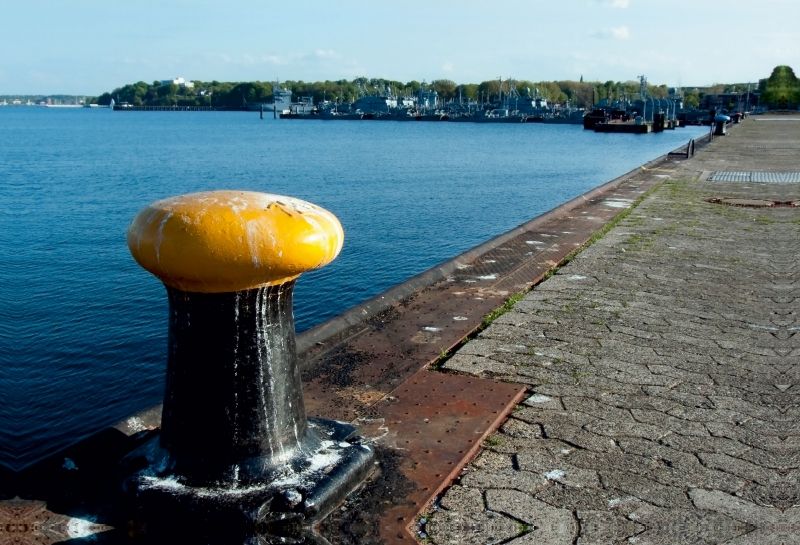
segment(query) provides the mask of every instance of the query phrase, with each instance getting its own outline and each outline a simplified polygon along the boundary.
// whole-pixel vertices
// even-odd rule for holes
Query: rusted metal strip
[[[321,533],[332,542],[382,543],[386,545],[415,543],[415,519],[435,497],[461,475],[462,469],[477,453],[483,440],[500,425],[526,393],[525,387],[515,384],[422,370],[374,405],[365,418],[381,436],[377,443],[400,454],[397,466],[381,468],[383,474],[374,486],[379,487],[384,482],[394,483],[403,482],[403,486],[374,496],[388,498],[383,501],[360,502],[356,505],[345,504],[345,509],[334,513],[323,525]],[[353,530],[349,510],[359,509],[359,518],[376,521],[371,527],[362,529],[360,534]]]

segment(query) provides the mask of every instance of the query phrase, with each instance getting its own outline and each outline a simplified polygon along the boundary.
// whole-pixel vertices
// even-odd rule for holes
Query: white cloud
[[[444,63],[441,67],[443,71],[447,72],[451,72],[455,69],[452,63],[448,61]]]
[[[607,7],[624,9],[629,7],[629,0],[604,0],[601,4],[602,6]]]
[[[336,58],[340,56],[335,52],[332,50],[318,50],[314,53],[317,57],[326,58]]]
[[[625,26],[621,26],[619,27],[615,27],[610,29],[612,34],[614,38],[619,39],[629,39],[630,35],[628,28]]]
[[[630,37],[629,29],[625,26],[620,26],[618,27],[607,28],[590,32],[590,35],[596,38],[603,39],[609,39],[624,40]]]

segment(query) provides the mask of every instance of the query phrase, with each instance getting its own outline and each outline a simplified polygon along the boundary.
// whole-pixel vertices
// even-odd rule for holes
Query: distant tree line
[[[621,95],[634,100],[638,95],[639,81],[564,81],[496,80],[460,84],[448,79],[438,79],[426,84],[415,80],[406,82],[377,78],[360,77],[352,80],[331,80],[312,82],[286,80],[280,86],[290,90],[295,97],[311,97],[316,104],[323,100],[346,102],[355,100],[363,90],[371,94],[382,94],[387,88],[396,95],[411,95],[425,85],[445,100],[457,100],[488,101],[496,99],[500,92],[509,93],[512,82],[521,95],[537,92],[550,102],[563,103],[570,101],[573,105],[587,107],[603,99],[619,99]],[[212,106],[216,108],[239,109],[247,102],[267,102],[273,99],[273,82],[214,82],[193,81],[193,88],[173,84],[163,85],[158,80],[150,84],[142,81],[124,86],[103,94],[92,101],[106,106],[113,99],[118,103],[125,102],[136,105],[170,106]],[[728,92],[738,86],[740,90],[743,84],[730,85],[720,84],[711,87],[685,92],[685,103],[690,106],[698,106],[701,98],[705,93]],[[648,91],[655,99],[668,97],[667,85],[648,85]]]
[[[117,103],[126,102],[135,105],[170,106],[212,106],[217,108],[236,109],[243,107],[245,102],[265,102],[273,99],[273,83],[260,81],[248,82],[214,82],[193,81],[194,87],[185,87],[174,84],[162,85],[158,80],[150,84],[143,81],[122,86],[93,99],[96,104],[108,105],[112,99]],[[433,90],[444,100],[456,100],[489,101],[497,98],[500,92],[509,93],[510,81],[491,80],[478,83],[459,84],[449,79],[438,79],[426,84],[415,80],[406,82],[377,78],[362,77],[351,80],[331,80],[312,82],[286,80],[281,83],[281,87],[291,90],[295,97],[311,97],[315,103],[325,100],[346,102],[356,100],[362,91],[381,94],[388,88],[395,95],[409,95],[417,92],[424,85]],[[551,102],[562,103],[569,101],[578,106],[588,106],[592,104],[593,88],[595,102],[605,98],[618,99],[621,92],[632,98],[638,91],[638,82],[633,81],[623,82],[545,81],[513,80],[517,91],[523,95],[538,90],[539,95]],[[649,86],[650,93],[657,97],[667,96],[667,86]]]

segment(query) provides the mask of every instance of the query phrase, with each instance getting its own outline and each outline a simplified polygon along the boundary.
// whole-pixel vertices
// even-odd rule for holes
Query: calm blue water
[[[299,197],[325,207],[337,215],[345,228],[346,244],[338,259],[327,268],[304,275],[297,283],[295,309],[298,331],[308,328],[401,281],[521,223],[682,144],[706,130],[689,128],[655,135],[598,135],[576,126],[450,124],[446,123],[317,122],[260,120],[256,113],[121,112],[0,107],[0,463],[17,468],[161,400],[166,349],[166,296],[161,283],[138,267],[128,253],[124,234],[131,217],[148,202],[181,193],[224,188],[262,191]]]

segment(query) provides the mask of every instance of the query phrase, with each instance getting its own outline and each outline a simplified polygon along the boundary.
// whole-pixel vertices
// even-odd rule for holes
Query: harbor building
[[[193,88],[195,83],[191,81],[187,81],[182,77],[177,77],[172,79],[161,80],[161,85],[166,86],[172,84],[178,85],[179,87],[186,88]]]

